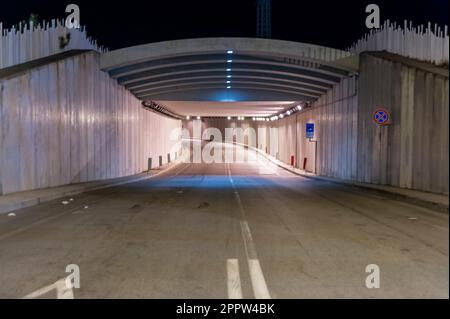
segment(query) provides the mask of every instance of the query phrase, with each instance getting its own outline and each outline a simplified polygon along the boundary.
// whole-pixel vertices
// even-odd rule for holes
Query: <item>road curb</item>
[[[131,183],[137,182],[155,177],[174,168],[179,165],[182,161],[177,161],[169,166],[164,168],[155,174],[143,173],[126,177],[122,177],[117,179],[124,179],[128,178],[130,179],[115,182],[106,180],[102,181],[94,181],[89,185],[82,186],[78,189],[70,190],[61,190],[59,193],[55,187],[56,192],[51,194],[46,194],[37,197],[21,200],[18,199],[17,202],[12,202],[14,203],[0,205],[0,214],[6,214],[18,210],[31,207],[57,199],[69,196],[74,196],[86,192],[99,190]],[[20,193],[10,194],[13,195],[20,196]],[[69,184],[64,186],[70,186]]]
[[[449,214],[449,203],[445,204],[420,198],[414,196],[401,193],[387,189],[382,189],[383,185],[373,185],[337,179],[323,176],[319,176],[311,173],[306,173],[298,169],[292,167],[278,160],[272,156],[256,148],[238,143],[237,144],[254,150],[279,167],[284,169],[296,175],[307,178],[317,180],[329,182],[363,189],[389,196],[393,199],[400,200],[416,205],[436,211]]]

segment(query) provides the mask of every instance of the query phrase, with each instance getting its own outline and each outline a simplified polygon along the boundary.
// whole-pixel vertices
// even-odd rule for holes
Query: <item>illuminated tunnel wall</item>
[[[279,140],[279,159],[286,163],[290,163],[291,156],[295,156],[298,167],[303,168],[306,159],[306,170],[322,175],[350,180],[356,178],[356,157],[357,141],[356,137],[357,123],[357,79],[354,77],[342,80],[314,103],[312,108],[304,111],[295,116],[288,117],[277,121]],[[311,141],[306,136],[306,123],[315,123],[315,138]]]
[[[171,119],[143,109],[140,101],[114,80],[106,73],[99,70],[99,58],[96,53],[91,52],[79,55],[21,73],[5,79],[0,79],[1,92],[0,97],[0,195],[15,192],[132,175],[148,169],[148,157],[152,158],[153,167],[159,165],[159,155],[167,163],[167,156],[175,142],[169,139],[171,130],[181,126],[181,121]]]
[[[387,185],[436,193],[448,194],[449,190],[449,99],[448,70],[387,54],[367,53],[361,55],[359,75],[342,80],[314,103],[312,108],[274,122],[265,123],[219,119],[202,119],[203,128],[211,126],[224,130],[224,127],[268,127],[278,127],[278,146],[271,144],[266,130],[262,139],[258,136],[258,140],[267,141],[257,146],[264,150],[266,146],[269,152],[284,162],[290,164],[291,156],[295,156],[297,167],[302,168],[306,157],[306,171],[316,171],[319,175],[360,182]],[[372,113],[381,106],[391,113],[392,121],[390,126],[379,126],[372,121]],[[306,138],[306,123],[314,123],[317,152],[315,143]],[[184,121],[184,126],[191,129],[192,121]]]

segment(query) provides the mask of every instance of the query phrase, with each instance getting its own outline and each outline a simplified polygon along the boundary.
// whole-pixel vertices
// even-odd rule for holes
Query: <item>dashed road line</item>
[[[229,179],[233,187],[236,200],[238,204],[239,209],[242,218],[240,223],[244,246],[248,264],[253,291],[256,299],[271,299],[271,298],[262,270],[257,254],[256,249],[246,217],[245,210],[244,210],[240,196],[238,192],[231,174],[230,166],[227,163],[227,167]]]
[[[242,299],[242,291],[240,277],[239,266],[238,259],[228,259],[227,262],[227,281],[228,295],[229,299]]]

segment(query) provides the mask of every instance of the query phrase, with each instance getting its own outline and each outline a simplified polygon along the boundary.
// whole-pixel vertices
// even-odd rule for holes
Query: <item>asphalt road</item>
[[[299,177],[261,159],[253,162],[226,164],[180,164],[151,179],[76,196],[17,211],[15,218],[0,214],[0,298],[54,298],[58,297],[92,298],[449,298],[449,224],[448,215],[384,197],[376,193],[341,185]],[[80,270],[80,287],[67,292],[58,284],[68,275],[65,271],[68,264],[77,264]],[[380,289],[366,288],[366,267],[369,263],[378,265],[380,272]]]

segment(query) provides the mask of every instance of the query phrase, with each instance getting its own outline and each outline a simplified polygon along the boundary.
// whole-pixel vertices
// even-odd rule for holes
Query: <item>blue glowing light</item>
[[[232,76],[231,75],[227,75],[227,78],[231,78]]]
[[[231,71],[231,68],[227,68],[226,71],[229,72]]]
[[[233,54],[233,51],[232,50],[228,50],[227,53],[228,54]]]
[[[227,60],[227,63],[232,63],[234,61],[232,60]]]

